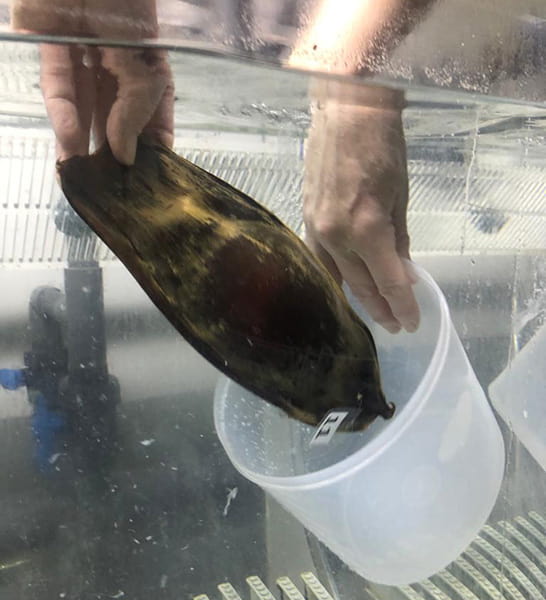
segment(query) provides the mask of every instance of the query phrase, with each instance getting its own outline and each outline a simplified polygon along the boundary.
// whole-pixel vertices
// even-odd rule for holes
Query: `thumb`
[[[152,118],[165,95],[165,91],[172,86],[170,70],[164,51],[148,48],[144,49],[106,48],[102,52],[102,64],[117,80],[118,85],[117,94],[106,122],[106,135],[113,153],[117,160],[123,164],[130,165],[134,162],[138,137]]]

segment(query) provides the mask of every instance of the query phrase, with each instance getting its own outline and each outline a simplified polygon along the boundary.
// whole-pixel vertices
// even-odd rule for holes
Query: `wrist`
[[[401,90],[381,86],[316,78],[311,79],[309,91],[311,98],[321,106],[333,103],[338,105],[359,107],[400,112],[406,107],[405,92]]]

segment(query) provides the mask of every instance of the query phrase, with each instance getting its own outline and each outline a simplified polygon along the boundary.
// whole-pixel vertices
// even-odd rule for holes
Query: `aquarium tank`
[[[140,0],[134,3],[13,0],[0,0],[0,596],[3,600],[212,599],[311,600],[542,600],[546,595],[546,6],[542,0],[384,0]],[[348,90],[352,108],[382,111],[384,98],[394,98],[402,120],[409,191],[407,218],[412,260],[437,284],[492,421],[502,436],[499,489],[473,538],[446,563],[419,579],[398,577],[387,553],[381,565],[389,581],[368,578],[329,543],[319,519],[315,528],[266,486],[257,485],[233,459],[218,430],[218,401],[227,384],[222,363],[214,365],[181,335],[114,252],[74,211],[61,189],[56,163],[62,152],[44,97],[66,99],[62,92],[48,92],[46,54],[49,47],[81,57],[81,69],[70,74],[76,91],[79,75],[107,56],[104,49],[139,53],[145,59],[163,51],[173,75],[173,151],[259,202],[303,240],[309,233],[308,210],[302,209],[311,178],[329,168],[332,177],[344,172],[344,144],[361,143],[373,161],[375,143],[357,128],[335,142],[326,136],[320,153],[308,151],[321,107],[320,89]],[[424,467],[420,480],[404,486],[404,470],[389,474],[401,483],[392,493],[392,517],[427,501],[430,472]],[[286,456],[304,470],[301,437],[277,434],[275,419],[262,418],[257,439],[272,439],[268,457]],[[399,373],[413,369],[412,341],[425,334],[431,317],[425,310],[417,333],[401,334],[407,345]],[[337,461],[335,443],[321,447],[317,471]],[[433,543],[450,551],[454,542],[440,530]],[[464,435],[442,441],[452,449],[465,448]],[[443,503],[431,503],[430,517],[442,522]],[[422,548],[407,545],[404,550],[409,564]],[[203,299],[203,307],[222,295],[220,286]],[[366,506],[374,506],[374,485],[365,490]],[[464,461],[469,474],[481,457]],[[360,504],[354,501],[350,512],[358,518]],[[449,408],[435,408],[439,422]],[[252,462],[255,448],[249,445],[245,456]],[[457,425],[474,415],[459,413]],[[456,493],[466,496],[464,479]]]

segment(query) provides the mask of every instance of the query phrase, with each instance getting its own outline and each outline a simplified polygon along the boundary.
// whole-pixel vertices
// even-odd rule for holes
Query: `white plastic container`
[[[315,429],[296,421],[226,378],[220,380],[215,399],[215,423],[219,437],[234,466],[246,477],[268,492],[355,571],[370,580],[382,584],[399,585],[417,581],[430,576],[455,559],[472,540],[487,520],[498,494],[504,472],[504,448],[500,430],[453,327],[444,297],[432,278],[420,268],[415,267],[419,280],[414,289],[421,309],[422,321],[417,333],[391,335],[377,326],[371,325],[378,349],[386,398],[397,405],[395,416],[389,421],[378,419],[364,432],[335,434],[329,445],[321,446],[309,445]]]

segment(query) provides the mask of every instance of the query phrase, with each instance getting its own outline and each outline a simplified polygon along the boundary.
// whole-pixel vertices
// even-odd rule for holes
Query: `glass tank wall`
[[[458,334],[501,427],[506,449],[506,471],[497,503],[480,535],[455,562],[429,579],[401,587],[376,585],[356,575],[278,504],[234,469],[217,438],[213,420],[213,396],[219,375],[169,324],[114,255],[73,213],[61,194],[55,175],[55,140],[40,93],[38,41],[9,32],[7,7],[0,3],[4,26],[0,46],[0,522],[0,598],[8,600],[146,598],[237,598],[228,583],[243,597],[268,598],[264,583],[276,598],[300,599],[290,582],[309,598],[396,600],[538,600],[546,595],[546,342],[546,118],[544,64],[545,27],[543,3],[513,6],[508,1],[454,9],[452,2],[439,3],[372,76],[378,82],[405,88],[408,106],[403,112],[410,186],[408,221],[413,259],[428,270],[444,292]],[[248,2],[172,2],[159,2],[160,42],[168,44],[175,81],[175,150],[265,204],[300,236],[304,234],[301,203],[307,139],[310,123],[309,70],[286,69],[300,14],[313,3]],[[507,39],[502,50],[488,42],[477,46],[484,25]],[[98,379],[77,379],[79,364],[94,364]]]

